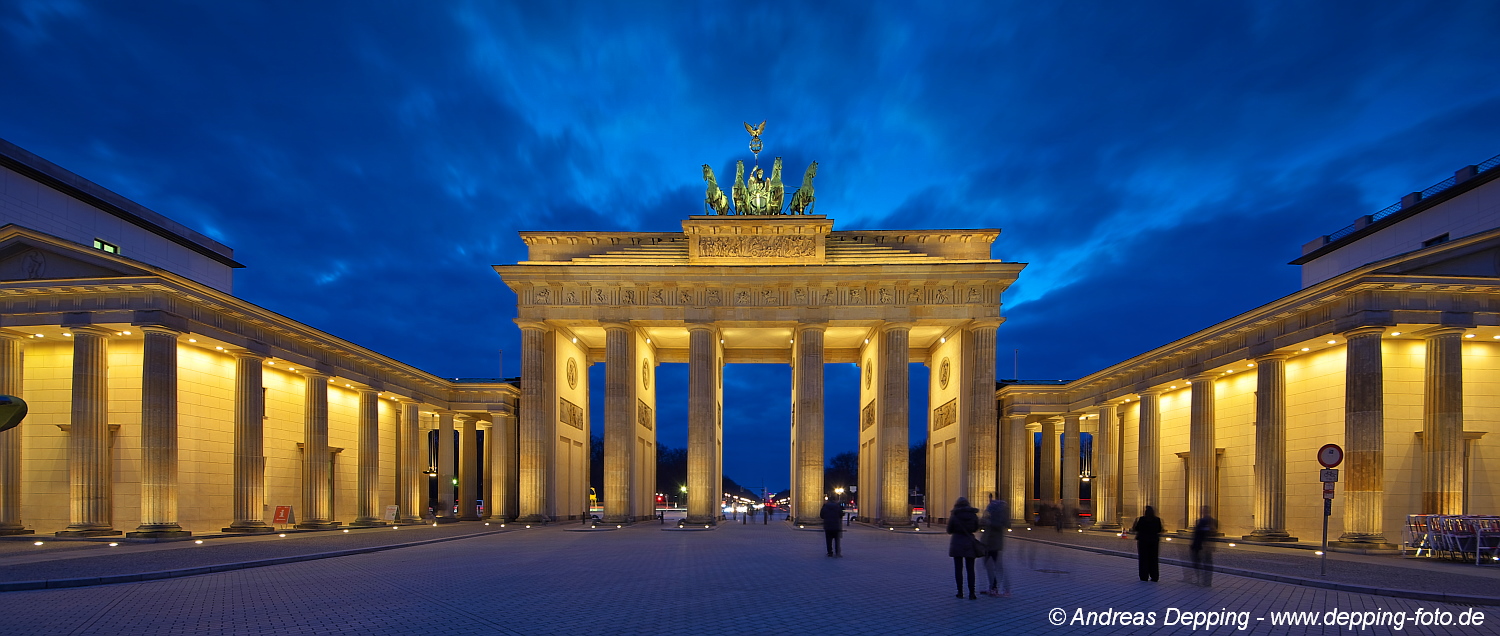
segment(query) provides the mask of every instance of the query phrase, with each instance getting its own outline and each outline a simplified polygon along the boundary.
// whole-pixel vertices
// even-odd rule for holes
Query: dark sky
[[[768,120],[764,156],[783,156],[793,173],[818,160],[818,211],[836,219],[838,229],[1000,227],[994,257],[1030,264],[1004,301],[1008,322],[998,330],[999,377],[1011,377],[1017,348],[1021,377],[1073,379],[1295,291],[1300,245],[1500,152],[1500,5],[1490,2],[928,3],[521,2],[314,2],[99,2],[11,0],[0,4],[0,136],[229,245],[248,267],[235,275],[237,296],[442,376],[494,376],[502,348],[508,375],[519,368],[513,296],[489,267],[523,258],[518,230],[678,231],[681,219],[702,209],[701,163],[723,172],[748,154],[742,122]],[[737,364],[726,370],[726,474],[746,484],[786,485],[787,367]],[[828,455],[855,449],[856,372],[847,365],[828,366]],[[660,442],[685,446],[686,368],[667,364],[661,370]]]

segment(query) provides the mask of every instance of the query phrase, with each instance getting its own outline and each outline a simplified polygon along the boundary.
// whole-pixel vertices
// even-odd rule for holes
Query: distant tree
[[[600,502],[604,501],[604,446],[602,437],[591,435],[589,452],[590,458],[590,469],[589,480],[590,486],[594,488]]]
[[[660,446],[657,453],[657,492],[666,494],[669,498],[680,492],[680,488],[687,484],[687,449],[664,446]]]
[[[927,455],[927,440],[911,445],[909,456],[909,486],[914,492],[926,493]]]
[[[830,459],[825,469],[824,488],[827,493],[832,493],[835,487],[844,487],[847,498],[850,486],[858,486],[858,471],[859,457],[857,452],[843,452]]]

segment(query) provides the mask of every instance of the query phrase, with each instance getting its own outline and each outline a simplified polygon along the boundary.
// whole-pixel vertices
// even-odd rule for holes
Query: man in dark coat
[[[841,503],[835,500],[827,500],[820,510],[820,517],[823,522],[828,557],[841,557],[841,542],[842,522],[845,508]]]
[[[949,556],[954,559],[954,574],[958,592],[956,598],[963,598],[963,576],[966,569],[969,593],[968,599],[977,599],[975,591],[975,559],[984,555],[985,547],[974,537],[980,528],[978,510],[970,506],[969,500],[965,497],[959,497],[950,513],[946,531],[950,535]]]
[[[1159,548],[1160,536],[1164,531],[1164,527],[1152,506],[1146,506],[1143,515],[1136,520],[1130,531],[1134,536],[1138,546],[1138,573],[1141,581],[1159,581]]]

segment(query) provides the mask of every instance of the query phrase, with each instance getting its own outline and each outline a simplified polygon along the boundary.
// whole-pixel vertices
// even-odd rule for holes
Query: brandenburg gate
[[[815,521],[823,499],[825,407],[859,409],[859,495],[861,519],[888,525],[908,525],[909,363],[921,361],[931,366],[929,422],[929,498],[935,503],[997,491],[997,447],[995,331],[1001,322],[1001,295],[1025,265],[990,258],[998,230],[835,231],[833,220],[821,215],[782,213],[779,158],[770,182],[755,171],[748,186],[739,178],[734,188],[737,214],[730,214],[707,166],[709,214],[688,216],[679,232],[523,232],[528,260],[494,268],[517,296],[522,355],[519,431],[519,513],[526,521],[587,516],[589,412],[588,364],[605,363],[603,520],[620,524],[654,517],[656,366],[664,362],[689,363],[687,523],[715,523],[721,515],[723,365],[733,363],[791,364],[792,372],[788,418],[782,421],[768,401],[766,425],[790,422],[792,516],[799,521]],[[853,362],[861,367],[860,404],[824,404],[824,364]],[[808,212],[816,163],[793,200],[793,210]],[[753,214],[757,197],[770,191],[772,204]]]

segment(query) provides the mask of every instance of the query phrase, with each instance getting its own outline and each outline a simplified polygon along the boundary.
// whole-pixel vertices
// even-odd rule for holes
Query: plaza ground
[[[1180,625],[1164,625],[1170,612],[1248,612],[1248,630],[1219,626],[1208,633],[1316,634],[1393,633],[1393,627],[1279,627],[1270,625],[1273,611],[1331,611],[1406,612],[1402,634],[1500,634],[1500,606],[1478,606],[1488,620],[1481,626],[1426,627],[1412,624],[1418,610],[1441,610],[1456,618],[1472,608],[1461,605],[1310,587],[1217,573],[1212,589],[1191,585],[1176,566],[1163,565],[1161,583],[1140,583],[1133,559],[1031,541],[1011,541],[1007,555],[1013,598],[955,599],[946,536],[938,529],[902,533],[856,525],[846,533],[843,559],[826,558],[821,534],[776,521],[768,525],[727,523],[713,530],[681,531],[648,522],[618,530],[584,531],[578,523],[529,528],[471,523],[247,537],[204,538],[204,542],[144,544],[9,540],[0,543],[0,585],[45,579],[85,585],[91,577],[161,572],[162,580],[0,593],[0,634],[281,634],[322,633],[525,634],[802,633],[899,634],[1203,633]],[[1454,588],[1451,593],[1500,595],[1500,569],[1354,555],[1336,555],[1331,571],[1373,584],[1404,580]],[[1316,577],[1316,561],[1297,551],[1219,549],[1219,564]],[[1077,612],[1157,612],[1154,627],[1067,625]],[[1109,535],[1072,533],[1068,540],[1112,550],[1126,543]],[[188,576],[174,576],[215,565],[244,569]],[[1049,613],[1061,608],[1069,621],[1054,627]],[[1050,542],[1064,537],[1050,530],[1036,533]],[[253,568],[269,558],[294,562]],[[361,552],[333,559],[309,556]]]

